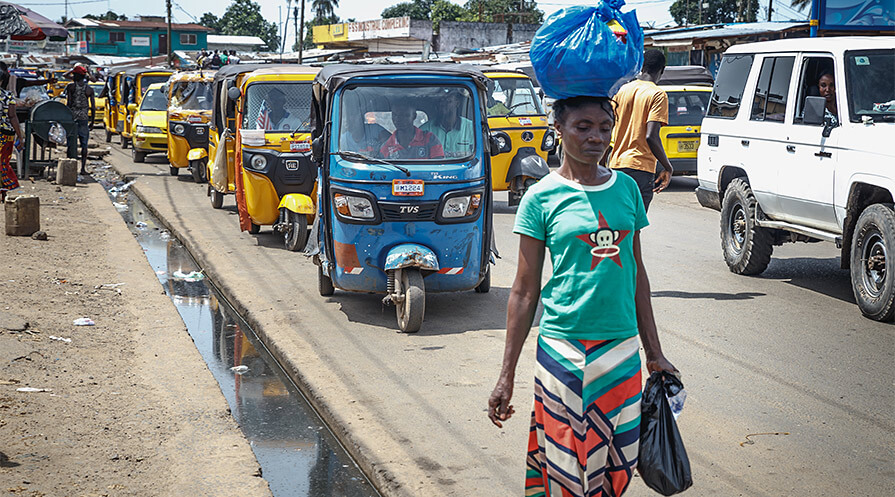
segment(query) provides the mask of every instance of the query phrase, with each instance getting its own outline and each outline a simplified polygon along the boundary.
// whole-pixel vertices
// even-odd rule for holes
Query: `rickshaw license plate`
[[[405,180],[397,179],[392,181],[392,194],[398,196],[422,196],[424,193],[424,180]]]
[[[682,140],[677,142],[677,152],[692,152],[697,151],[699,142],[698,140]]]
[[[309,152],[311,149],[311,143],[308,141],[294,141],[290,143],[290,152]]]

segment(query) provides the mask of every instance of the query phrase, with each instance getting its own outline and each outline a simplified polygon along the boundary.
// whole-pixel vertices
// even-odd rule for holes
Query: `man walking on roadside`
[[[662,126],[668,123],[668,96],[657,84],[664,71],[666,61],[662,50],[650,49],[645,52],[642,70],[636,79],[624,85],[614,97],[617,105],[615,126],[612,133],[613,147],[609,160],[609,167],[625,172],[635,180],[639,187],[643,200],[644,206],[647,210],[654,194],[662,191],[668,186],[673,172],[672,166],[665,153],[659,133]],[[656,176],[657,161],[662,164],[663,170]]]
[[[72,82],[67,85],[64,92],[68,106],[71,110],[77,127],[81,150],[81,166],[79,175],[87,175],[86,166],[90,125],[95,117],[95,101],[93,89],[88,84],[86,80],[87,68],[79,64],[71,72]]]

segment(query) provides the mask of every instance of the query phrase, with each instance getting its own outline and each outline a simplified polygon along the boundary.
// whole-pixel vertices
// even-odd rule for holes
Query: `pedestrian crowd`
[[[205,50],[201,50],[197,58],[197,63],[200,69],[218,69],[224,65],[237,64],[241,61],[235,50],[217,50],[211,51]]]

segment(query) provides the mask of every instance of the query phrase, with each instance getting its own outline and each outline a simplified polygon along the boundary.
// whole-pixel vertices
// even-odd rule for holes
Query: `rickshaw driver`
[[[467,157],[472,153],[473,141],[473,122],[459,114],[466,109],[466,100],[458,90],[450,90],[445,97],[444,106],[437,120],[429,120],[419,128],[425,132],[431,132],[442,144],[446,157]]]
[[[286,96],[279,88],[273,88],[268,93],[268,97],[270,101],[269,130],[274,130],[291,131],[301,129],[303,121],[286,110]]]
[[[392,159],[436,159],[445,157],[444,149],[438,139],[433,133],[421,130],[413,124],[417,110],[413,103],[402,101],[395,104],[391,114],[392,121],[395,127],[395,131],[382,146],[379,151],[381,158]]]

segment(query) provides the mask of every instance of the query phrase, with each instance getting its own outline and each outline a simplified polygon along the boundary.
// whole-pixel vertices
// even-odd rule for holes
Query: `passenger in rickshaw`
[[[341,136],[340,149],[343,150],[369,155],[378,153],[382,145],[389,137],[388,131],[379,124],[370,124],[366,123],[365,113],[358,111],[356,115],[347,119],[347,131]]]
[[[269,116],[266,127],[263,129],[272,130],[287,131],[298,130],[302,128],[303,122],[302,118],[289,112],[286,107],[287,103],[287,99],[285,93],[277,88],[271,88],[268,93],[268,98],[270,101]]]
[[[381,147],[379,152],[381,157],[388,159],[429,159],[444,158],[445,154],[441,143],[433,133],[421,130],[413,124],[417,114],[417,107],[413,102],[401,101],[394,104],[391,115],[395,130],[385,143]]]
[[[432,133],[441,143],[446,157],[466,157],[472,154],[474,138],[472,121],[464,116],[468,113],[468,105],[471,99],[458,89],[448,89],[443,102],[439,102],[442,110],[437,115],[437,119],[431,119],[419,127],[422,131]]]

